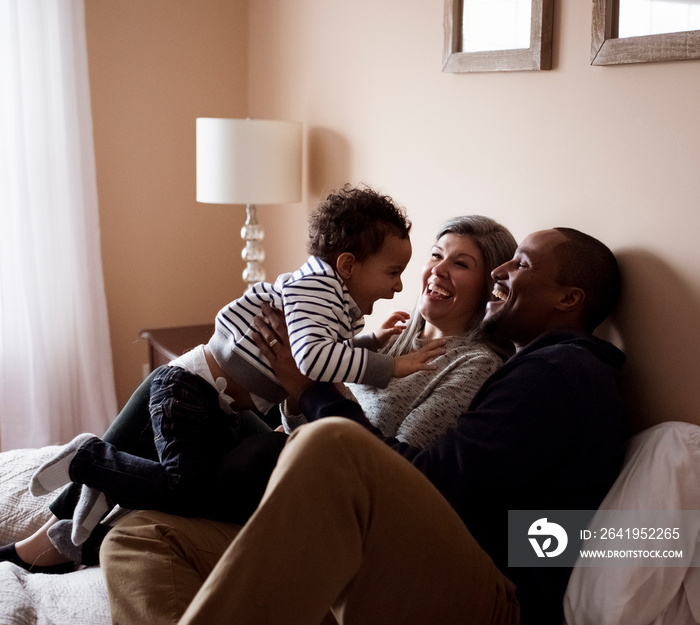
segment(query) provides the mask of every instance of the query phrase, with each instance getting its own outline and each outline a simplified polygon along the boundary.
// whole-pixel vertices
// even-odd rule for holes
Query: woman
[[[493,337],[486,336],[480,326],[492,288],[491,271],[511,258],[516,248],[515,240],[507,230],[491,219],[480,216],[465,216],[452,219],[441,226],[422,274],[422,287],[419,299],[405,331],[383,350],[393,356],[399,356],[419,348],[434,339],[446,339],[446,353],[432,361],[434,370],[419,372],[402,379],[392,379],[387,388],[379,389],[357,384],[347,385],[369,419],[386,436],[391,436],[414,446],[425,447],[432,443],[466,411],[473,397],[482,384],[502,363],[502,357],[511,346],[497,345]],[[301,416],[285,416],[283,420],[288,432],[305,421]]]
[[[416,445],[426,445],[440,435],[465,410],[481,384],[503,362],[478,327],[490,294],[490,271],[511,258],[517,244],[508,230],[487,217],[468,216],[449,220],[440,231],[423,274],[423,285],[416,311],[406,329],[388,348],[394,356],[412,351],[423,342],[441,338],[447,340],[447,353],[435,360],[434,370],[395,380],[385,389],[371,389],[354,385],[353,391],[370,418],[386,433],[399,436]],[[79,485],[68,486],[51,506],[54,517],[31,537],[0,549],[0,560],[10,560],[33,571],[62,572],[67,568],[58,565],[69,562],[95,564],[97,548],[108,528],[100,525],[83,548],[74,546],[70,541],[69,520],[58,524],[59,519],[71,519],[78,498]],[[146,379],[102,438],[129,453],[155,459],[148,404],[150,385]],[[288,425],[304,420],[287,417]]]

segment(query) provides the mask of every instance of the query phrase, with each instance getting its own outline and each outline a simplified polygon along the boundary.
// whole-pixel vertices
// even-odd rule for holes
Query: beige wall
[[[142,366],[147,360],[146,344],[139,337],[140,329],[212,322],[219,307],[243,288],[240,265],[239,212],[229,207],[197,204],[195,198],[195,119],[200,116],[229,117],[247,115],[247,9],[245,1],[215,0],[86,0],[86,19],[105,280],[118,399],[121,406],[142,378]]]
[[[410,307],[414,301],[419,269],[438,224],[452,215],[475,212],[494,216],[510,227],[518,239],[533,230],[559,225],[577,227],[603,239],[619,254],[628,287],[619,316],[621,334],[629,357],[625,381],[634,413],[643,424],[672,419],[700,421],[700,381],[695,364],[700,345],[700,221],[698,217],[700,198],[700,61],[617,67],[593,67],[589,65],[591,2],[555,2],[554,70],[546,72],[441,74],[443,3],[439,0],[289,0],[258,0],[250,3],[250,115],[303,120],[309,141],[306,203],[275,215],[283,226],[268,236],[268,245],[281,250],[291,241],[294,248],[267,261],[273,274],[303,259],[304,216],[323,188],[350,180],[375,184],[405,204],[414,222],[414,255],[398,305]]]
[[[558,225],[575,226],[603,239],[619,254],[627,285],[617,324],[629,358],[625,381],[632,409],[641,424],[674,419],[700,421],[700,385],[693,365],[700,341],[700,253],[697,246],[700,148],[700,61],[615,67],[589,66],[591,2],[555,2],[553,71],[447,75],[441,72],[443,6],[441,0],[274,0],[236,1],[86,0],[105,271],[117,382],[121,402],[140,377],[146,349],[136,338],[140,328],[207,322],[240,285],[240,210],[197,205],[194,199],[194,117],[205,115],[290,119],[305,122],[307,155],[304,202],[284,207],[261,207],[258,214],[265,227],[268,276],[293,268],[303,260],[307,212],[326,189],[347,181],[372,183],[405,204],[414,222],[414,258],[406,274],[406,289],[391,305],[412,307],[421,263],[439,223],[455,214],[477,212],[500,218],[519,239],[532,230]]]

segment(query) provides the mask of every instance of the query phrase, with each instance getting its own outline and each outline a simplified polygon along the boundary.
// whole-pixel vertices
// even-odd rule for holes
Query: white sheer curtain
[[[0,443],[3,450],[64,442],[83,430],[101,434],[115,413],[116,405],[100,250],[98,213],[83,0],[0,0]]]

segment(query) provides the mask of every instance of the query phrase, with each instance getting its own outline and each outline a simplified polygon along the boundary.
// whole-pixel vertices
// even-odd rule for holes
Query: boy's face
[[[395,293],[400,292],[403,288],[401,276],[411,258],[412,250],[410,240],[393,235],[389,235],[378,252],[362,261],[354,261],[349,275],[345,279],[345,283],[351,296],[364,316],[372,312],[374,303],[380,299],[392,299]]]

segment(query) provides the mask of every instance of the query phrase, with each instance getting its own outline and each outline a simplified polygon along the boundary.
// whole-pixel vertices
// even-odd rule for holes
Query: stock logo
[[[568,543],[568,537],[566,532],[563,527],[555,523],[547,521],[546,517],[533,522],[528,531],[529,540],[537,556],[541,558],[548,557],[555,557],[561,554],[565,550]],[[556,539],[556,546],[552,549],[552,538]]]

